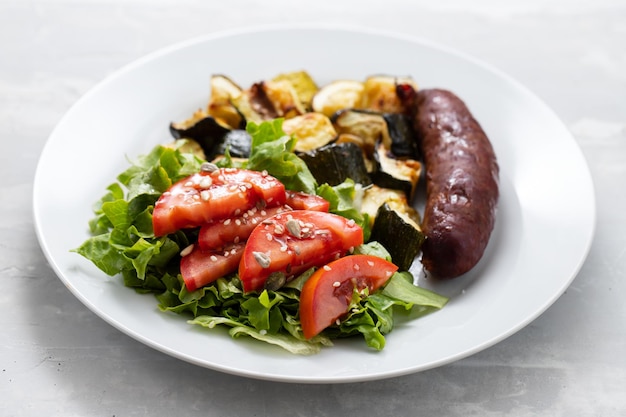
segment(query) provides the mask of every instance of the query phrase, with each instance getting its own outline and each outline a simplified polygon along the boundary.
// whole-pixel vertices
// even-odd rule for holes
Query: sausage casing
[[[425,165],[426,179],[426,203],[424,211],[422,229],[426,236],[422,249],[422,265],[433,277],[445,279],[457,277],[473,268],[482,257],[494,227],[499,191],[499,168],[493,148],[487,136],[461,99],[449,91],[437,89],[428,89],[417,92],[415,124]]]

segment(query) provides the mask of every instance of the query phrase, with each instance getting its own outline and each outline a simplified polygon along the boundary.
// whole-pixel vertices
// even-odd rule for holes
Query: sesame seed
[[[267,233],[266,235],[266,239],[269,241],[272,241],[273,239],[273,237],[271,233]]]
[[[268,175],[268,174],[267,170],[263,170],[261,173],[263,177],[269,176]]]
[[[235,243],[239,243],[240,241],[240,236],[235,236],[233,242]]]
[[[227,251],[226,250],[223,254],[224,257],[228,257],[229,256],[229,252]]]
[[[347,221],[347,225],[350,227],[353,227],[355,225],[355,221],[352,219],[351,219]]]
[[[371,267],[373,267],[375,265],[373,261],[367,261],[367,264]]]
[[[235,210],[234,214],[237,216],[241,213],[241,208],[240,210],[239,208]]]
[[[325,271],[331,271],[332,269],[330,266],[326,265],[324,265],[323,268]]]
[[[194,248],[194,244],[190,244],[192,245],[189,245],[180,252],[180,254],[183,258],[184,257],[188,255],[192,252]]]
[[[194,185],[195,184],[191,181],[186,181],[188,182],[185,182],[184,186],[186,187],[190,187]]]
[[[196,194],[193,194],[192,198],[196,200],[199,200],[201,198],[200,195]]]
[[[211,255],[210,258],[211,261],[215,262],[219,259],[214,255]]]
[[[287,246],[281,246],[280,249],[280,251],[284,253],[285,252],[287,252],[288,248]]]
[[[226,226],[230,224],[231,220],[232,219],[227,219],[225,220],[224,220],[223,224]]]
[[[241,221],[240,219],[236,219],[235,222],[236,225],[239,226],[240,226],[242,222]]]
[[[207,190],[203,190],[202,192],[201,190],[200,196],[203,201],[207,201],[210,200],[211,196],[211,193]]]
[[[387,271],[386,274],[387,277],[389,277],[393,274],[392,273],[391,271]]]
[[[359,271],[360,270],[360,266],[358,264],[354,264],[353,267],[353,268],[355,271]]]
[[[341,323],[341,322],[339,318],[337,319],[336,319],[335,323],[338,327]]]
[[[210,176],[204,176],[200,181],[199,185],[200,187],[205,189],[211,187],[213,182]]]
[[[334,285],[332,286],[336,288],[339,287],[341,285],[339,281],[335,281],[332,285]]]
[[[261,335],[265,335],[267,334],[267,330],[263,329],[259,331],[260,336]]]

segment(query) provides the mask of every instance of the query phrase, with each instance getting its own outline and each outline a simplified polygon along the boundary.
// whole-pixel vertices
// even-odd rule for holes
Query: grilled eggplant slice
[[[299,154],[300,158],[304,160],[315,179],[320,184],[328,184],[332,186],[339,184],[350,178],[359,184],[366,186],[370,185],[371,181],[364,163],[363,153],[360,147],[353,143],[344,143],[340,144],[330,144],[323,147]]]
[[[322,87],[314,96],[312,100],[312,107],[313,111],[318,112],[330,117],[338,111],[344,109],[357,107],[361,101],[361,96],[363,92],[363,83],[358,81],[350,80],[337,80]]]
[[[321,113],[310,112],[305,114],[301,115],[285,120],[282,125],[283,131],[287,134],[294,135],[297,140],[295,147],[296,152],[304,152],[319,148],[330,143],[336,139],[337,134],[329,118]]]
[[[371,110],[383,113],[409,113],[404,101],[397,91],[399,85],[409,86],[417,90],[417,85],[411,77],[399,77],[380,75],[376,76],[368,77],[363,84],[363,90],[359,107],[363,109]]]
[[[408,216],[392,208],[387,203],[383,203],[378,209],[370,237],[370,241],[377,241],[383,245],[390,253],[393,263],[397,265],[400,270],[408,270],[418,254],[425,239],[425,235],[420,229],[417,223]]]
[[[422,165],[419,161],[411,159],[398,159],[389,149],[384,146],[382,142],[378,142],[374,154],[375,168],[371,175],[374,183],[385,188],[397,189],[403,191],[410,201],[413,197],[414,193],[421,174]]]

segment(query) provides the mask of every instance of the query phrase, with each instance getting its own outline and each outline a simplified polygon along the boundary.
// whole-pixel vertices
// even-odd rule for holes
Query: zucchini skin
[[[426,204],[421,227],[427,238],[422,246],[422,263],[426,271],[437,278],[448,279],[462,275],[474,267],[482,257],[494,227],[499,193],[499,168],[493,148],[484,131],[461,99],[449,91],[437,89],[426,89],[417,92],[414,123],[425,165],[426,179]]]

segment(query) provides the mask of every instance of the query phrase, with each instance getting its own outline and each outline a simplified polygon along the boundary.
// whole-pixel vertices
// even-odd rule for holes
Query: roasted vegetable
[[[311,103],[313,96],[318,92],[318,86],[309,74],[305,71],[296,71],[294,72],[282,73],[273,78],[272,81],[287,81],[291,83],[302,105],[306,111],[311,111]]]
[[[404,114],[394,113],[386,113],[382,114],[387,126],[388,136],[391,143],[385,143],[385,146],[389,148],[394,155],[398,157],[406,157],[414,159],[420,159],[419,150],[416,136],[410,117]]]
[[[337,138],[337,134],[329,118],[321,113],[310,112],[284,121],[282,127],[285,133],[294,135],[297,139],[295,150],[299,152],[306,152],[326,145]]]
[[[371,174],[374,183],[382,187],[401,190],[406,194],[409,200],[412,199],[421,173],[422,165],[420,162],[412,159],[400,159],[394,156],[389,149],[384,146],[382,142],[378,142],[376,146],[374,154],[375,168]]]
[[[345,143],[341,144],[331,144],[323,147],[299,154],[304,161],[319,184],[337,185],[343,182],[348,178],[364,186],[371,184],[371,181],[364,163],[363,153],[360,147],[352,143]]]
[[[386,203],[394,210],[412,220],[416,225],[420,225],[420,218],[418,213],[408,202],[406,194],[399,190],[384,188],[374,184],[365,189],[362,201],[361,210],[364,213],[368,214],[371,219],[375,219],[380,206]]]
[[[245,121],[236,107],[232,104],[232,100],[242,95],[243,91],[241,87],[224,75],[213,75],[210,80],[210,86],[211,92],[209,102],[207,108],[207,115],[211,116],[222,123],[232,128],[240,128],[245,127]]]
[[[378,76],[368,77],[363,84],[363,90],[360,103],[359,108],[371,110],[383,113],[407,113],[407,109],[404,102],[398,94],[397,89],[399,85],[406,85],[411,87],[417,89],[415,82],[409,77],[397,77],[382,75]]]
[[[245,130],[237,129],[232,129],[223,125],[211,116],[203,116],[204,112],[198,111],[191,118],[181,122],[175,122],[170,124],[170,132],[175,139],[191,139],[198,143],[204,152],[206,159],[210,160],[225,153],[227,147],[232,157],[245,157],[249,156],[251,143],[251,139],[249,135]]]
[[[348,80],[338,80],[322,87],[315,95],[312,100],[312,107],[313,111],[325,114],[326,116],[330,117],[339,110],[357,107],[361,101],[361,97],[363,90],[363,83],[358,81]]]
[[[280,117],[287,119],[302,114],[306,112],[293,86],[289,81],[284,80],[282,81],[263,81],[255,83],[247,90],[240,95],[232,99],[233,104],[246,121],[251,121],[258,123]]]
[[[350,109],[342,109],[335,113],[331,118],[336,131],[339,135],[348,134],[361,138],[362,142],[362,147],[368,158],[372,157],[377,142],[391,143],[386,122],[382,115],[378,113],[369,111]]]
[[[400,270],[408,270],[416,257],[419,253],[425,238],[417,223],[407,215],[391,208],[389,204],[384,203],[378,209],[370,237],[370,240],[379,242],[388,250],[391,256],[393,263],[397,265]]]

